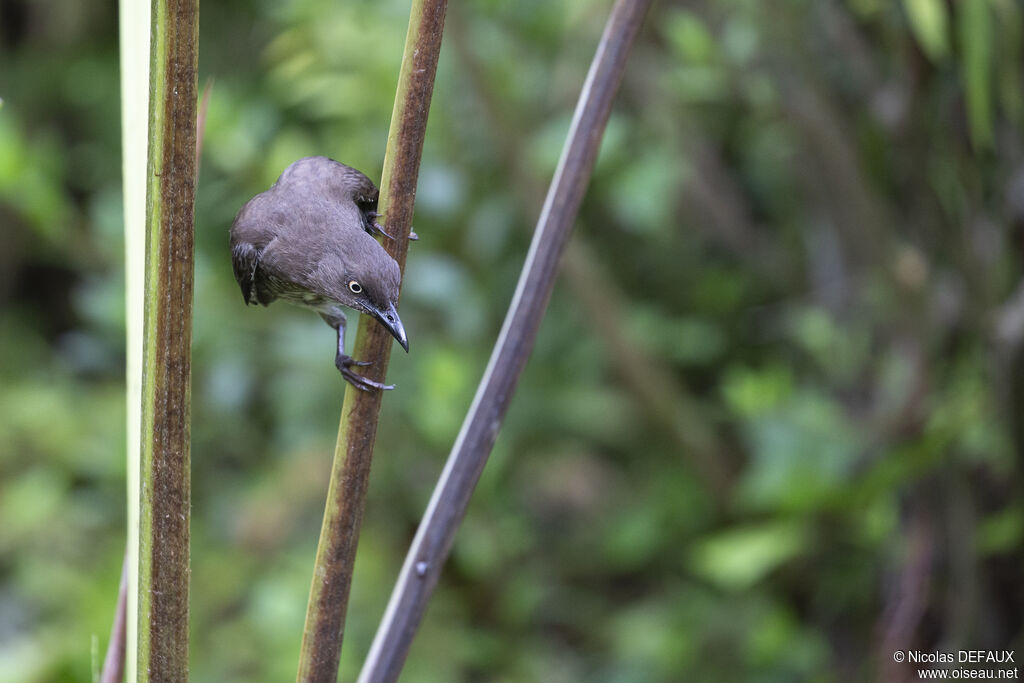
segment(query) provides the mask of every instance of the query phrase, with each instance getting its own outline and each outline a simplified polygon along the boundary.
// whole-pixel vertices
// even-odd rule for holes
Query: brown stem
[[[306,617],[297,680],[332,682],[336,680],[359,532],[363,514],[382,395],[381,391],[362,392],[349,385],[346,391]],[[447,0],[415,0],[412,9],[383,170],[379,210],[387,216],[387,231],[394,239],[385,239],[384,246],[404,271],[413,211],[419,166],[445,19]],[[364,374],[374,380],[383,381],[388,364],[393,337],[379,324],[367,316],[361,316],[353,356],[373,363]]]
[[[911,518],[905,525],[907,555],[898,576],[883,617],[880,656],[882,680],[892,681],[909,680],[909,667],[894,661],[891,653],[908,649],[915,644],[914,634],[927,606],[927,599],[931,578],[931,568],[934,552],[934,529],[929,513],[923,506],[917,505],[911,508]]]
[[[359,679],[361,683],[397,681],[413,638],[436,584],[471,496],[491,450],[522,371],[525,366],[552,291],[559,264],[587,186],[613,100],[622,78],[628,54],[651,0],[618,0],[613,8],[584,85],[555,176],[552,181],[512,303],[487,368],[409,552]]]
[[[190,379],[193,279],[198,23],[198,0],[156,0],[153,7],[153,24],[147,205],[147,233],[141,450],[142,454],[139,563],[138,678],[142,681],[187,680],[189,619],[190,407]]]

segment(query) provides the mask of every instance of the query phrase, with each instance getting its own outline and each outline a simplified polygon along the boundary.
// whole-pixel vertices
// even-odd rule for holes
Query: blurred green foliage
[[[633,57],[579,221],[577,240],[515,401],[406,668],[410,681],[893,680],[892,649],[1022,648],[1022,465],[1024,384],[1022,9],[1015,1],[665,1],[655,7]],[[314,315],[284,306],[246,310],[228,267],[227,229],[237,209],[298,157],[325,153],[379,177],[408,11],[403,2],[229,2],[201,8],[201,83],[212,82],[197,203],[193,425],[193,678],[198,681],[278,681],[293,678],[343,385],[332,365],[332,333]],[[92,638],[107,642],[124,542],[124,333],[116,16],[110,3],[3,0],[0,11],[0,681],[89,681]],[[413,352],[393,356],[384,406],[342,661],[342,680],[355,677],[418,519],[471,398],[503,316],[609,2],[474,1],[452,5],[428,130],[402,308]]]

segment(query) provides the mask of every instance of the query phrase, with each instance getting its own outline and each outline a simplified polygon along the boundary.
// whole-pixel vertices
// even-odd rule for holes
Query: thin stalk
[[[336,681],[346,613],[381,403],[382,391],[362,392],[348,384],[344,400],[303,635],[297,681]],[[383,169],[379,210],[386,215],[387,230],[395,239],[384,239],[384,245],[404,272],[421,154],[444,25],[447,0],[413,0]],[[361,315],[353,356],[374,363],[363,372],[372,379],[384,381],[393,338],[378,322]]]
[[[561,274],[585,312],[585,319],[603,343],[611,365],[620,376],[624,388],[630,391],[646,416],[679,446],[678,452],[715,495],[715,499],[724,501],[730,478],[728,463],[734,458],[702,413],[697,399],[684,383],[674,380],[671,372],[660,359],[629,338],[627,329],[622,325],[625,296],[621,288],[596,258],[584,235],[576,234],[568,245],[561,265]],[[522,138],[509,118],[491,79],[487,78],[476,56],[468,47],[463,27],[456,12],[450,19],[449,38],[458,55],[458,60],[479,100],[503,167],[509,172],[522,204],[529,208],[541,202],[545,189],[527,167],[524,159]]]
[[[192,317],[198,25],[198,0],[154,0],[152,17],[146,219],[145,334],[143,345],[140,523],[138,565],[138,681],[184,681],[188,678],[190,458],[190,373]]]
[[[552,180],[510,308],[480,385],[410,549],[359,678],[360,683],[374,683],[397,680],[415,634],[454,541],[454,537],[495,440],[522,371],[535,342],[536,335],[552,291],[559,264],[592,171],[613,100],[623,75],[628,54],[651,0],[618,0],[613,8],[585,81],[558,167]]]
[[[124,680],[125,658],[126,617],[127,583],[129,557],[126,553],[123,564],[114,621],[112,626],[110,639],[104,661],[102,672],[98,683],[119,683]]]
[[[134,0],[120,0],[119,18],[122,125],[122,164],[124,220],[126,306],[126,383],[127,523],[126,558],[123,568],[126,586],[125,623],[125,669],[127,680],[136,681],[137,659],[138,599],[139,515],[141,456],[142,350],[144,309],[147,141],[148,135],[151,3]]]

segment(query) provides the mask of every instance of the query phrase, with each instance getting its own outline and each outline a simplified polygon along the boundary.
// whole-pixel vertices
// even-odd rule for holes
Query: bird
[[[345,353],[345,307],[376,318],[408,353],[409,341],[397,311],[401,274],[399,266],[374,236],[387,234],[377,222],[378,189],[368,177],[356,169],[321,155],[299,159],[285,169],[272,187],[244,203],[230,227],[230,244],[234,275],[247,305],[268,305],[277,299],[316,311],[337,334],[335,365],[345,380],[362,391],[394,389],[394,385],[383,384],[359,374],[353,368],[373,364],[368,361],[357,361]]]

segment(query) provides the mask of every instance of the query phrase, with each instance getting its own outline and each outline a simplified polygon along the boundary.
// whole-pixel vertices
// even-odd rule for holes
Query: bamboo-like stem
[[[140,525],[138,607],[138,681],[188,680],[189,515],[190,509],[190,371],[192,318],[198,23],[198,0],[154,0],[152,17],[146,219],[145,334],[143,345]]]
[[[297,681],[336,681],[346,613],[382,396],[380,391],[363,392],[348,384],[344,400],[303,635]],[[444,25],[447,0],[413,0],[383,169],[378,211],[386,215],[387,232],[396,239],[384,239],[384,245],[404,272],[421,154]],[[393,338],[378,322],[361,315],[353,356],[374,363],[363,372],[372,379],[384,381]]]
[[[625,68],[626,59],[651,0],[618,0],[612,10],[581,93],[559,164],[552,180],[514,296],[484,376],[409,551],[358,681],[365,683],[397,681],[415,633],[438,580],[473,491],[492,448],[523,368],[531,351],[552,290],[559,263],[589,180],[613,101]]]
[[[137,668],[139,517],[141,450],[142,345],[144,321],[144,306],[147,144],[148,136],[150,42],[150,3],[136,0],[120,0],[119,20],[122,114],[122,169],[125,255],[126,385],[127,518],[126,559],[123,568],[126,590],[125,613],[125,671],[128,680],[135,681]]]

